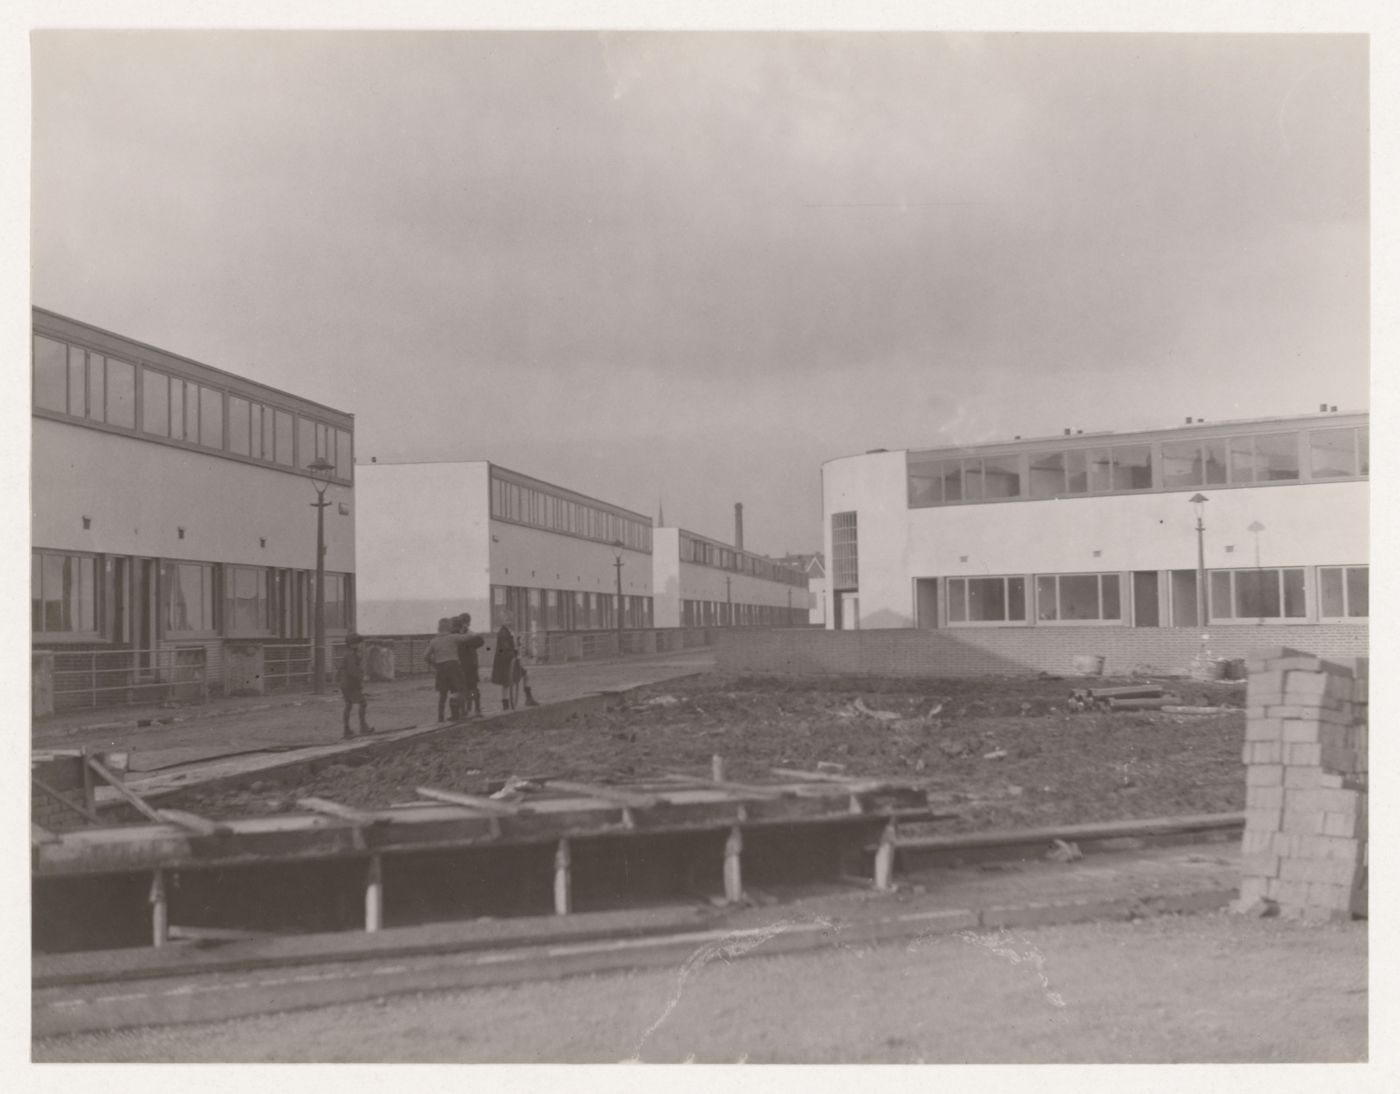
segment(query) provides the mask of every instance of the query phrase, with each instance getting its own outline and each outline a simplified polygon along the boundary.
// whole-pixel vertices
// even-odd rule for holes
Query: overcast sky
[[[1361,36],[777,34],[46,32],[33,36],[33,303],[355,413],[360,460],[484,458],[653,515],[664,498],[666,521],[728,540],[734,501],[745,503],[746,546],[772,554],[820,547],[820,462],[842,454],[1056,432],[1145,427],[1368,405],[1367,45]]]

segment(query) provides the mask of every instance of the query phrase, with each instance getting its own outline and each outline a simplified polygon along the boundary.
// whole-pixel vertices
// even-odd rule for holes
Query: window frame
[[[1319,622],[1334,623],[1369,623],[1369,564],[1352,564],[1336,566],[1316,566],[1317,590],[1316,594],[1317,616]],[[1323,589],[1324,574],[1328,572],[1339,573],[1343,615],[1324,614],[1326,599]],[[1367,612],[1363,614],[1354,614],[1350,612],[1352,595],[1351,584],[1348,579],[1352,572],[1365,572],[1367,576]]]
[[[1038,625],[1065,626],[1125,626],[1123,615],[1124,598],[1123,575],[1116,571],[1094,571],[1090,572],[1035,574],[1035,620]],[[1096,578],[1096,602],[1098,614],[1095,618],[1067,619],[1063,617],[1062,598],[1060,591],[1061,580],[1066,578]],[[1043,614],[1041,582],[1052,582],[1055,598],[1054,609],[1056,613],[1052,618]],[[1103,614],[1107,588],[1111,584],[1117,588],[1117,617],[1107,617]]]
[[[1317,594],[1309,588],[1308,568],[1300,566],[1278,567],[1244,567],[1207,570],[1206,609],[1209,624],[1239,625],[1297,624],[1306,623],[1316,618],[1312,611]],[[1277,616],[1244,615],[1239,613],[1240,595],[1238,575],[1261,575],[1269,573],[1276,574],[1276,590],[1281,614]],[[1285,576],[1288,572],[1301,575],[1302,613],[1295,615],[1287,615],[1288,595]],[[1223,614],[1217,609],[1217,590],[1222,578],[1227,580],[1229,591],[1229,615]]]
[[[1027,593],[1027,574],[988,575],[972,574],[946,577],[944,585],[944,593],[947,606],[945,612],[948,628],[961,628],[1029,626],[1030,603]],[[1002,600],[1007,615],[1001,620],[972,620],[968,618],[970,602],[968,583],[976,581],[998,581],[1002,582]],[[1021,618],[1016,618],[1010,615],[1013,604],[1011,585],[1012,581],[1020,583]],[[959,599],[955,586],[961,586],[961,619],[955,619],[953,610]]]
[[[74,642],[90,643],[107,640],[104,630],[104,576],[103,557],[97,553],[31,548],[31,640],[49,643]],[[33,628],[33,608],[35,592],[39,592],[40,614],[47,623],[47,601],[42,592],[44,569],[44,559],[49,557],[85,561],[91,566],[92,582],[92,629],[53,630]],[[34,573],[37,565],[39,588],[34,588]]]

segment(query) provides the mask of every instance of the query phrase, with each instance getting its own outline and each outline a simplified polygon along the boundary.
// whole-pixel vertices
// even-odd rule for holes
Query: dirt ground
[[[931,802],[960,814],[941,831],[972,831],[1240,810],[1244,808],[1242,685],[1174,679],[1160,681],[1176,704],[1229,706],[1217,715],[1174,715],[1156,711],[1072,713],[1066,701],[1072,688],[1139,682],[1046,677],[944,679],[852,678],[789,679],[730,677],[708,674],[636,690],[622,709],[563,717],[551,728],[465,723],[457,734],[407,746],[387,757],[352,757],[283,786],[267,775],[238,788],[188,792],[161,804],[218,817],[292,810],[295,797],[317,796],[368,809],[414,800],[421,785],[474,793],[491,792],[510,776],[628,783],[674,772],[708,775],[712,755],[722,755],[728,780],[771,782],[773,766],[815,770],[822,763],[845,775],[915,778],[928,788]]]
[[[381,1000],[204,1025],[73,1035],[34,1042],[35,1061],[257,1061],[671,1063],[1097,1063],[1349,1062],[1367,1059],[1368,992],[1366,924],[1316,925],[1222,915],[938,935],[880,947],[839,945],[806,953],[738,960],[694,958],[680,967]],[[1271,1074],[1274,1089],[1372,1089],[1360,1075],[1326,1076],[1311,1070],[1298,1086]],[[1203,1077],[1163,1076],[1146,1087],[1167,1090]],[[1076,1089],[1071,1077],[1056,1073],[1054,1089]],[[820,1088],[840,1089],[833,1075]]]

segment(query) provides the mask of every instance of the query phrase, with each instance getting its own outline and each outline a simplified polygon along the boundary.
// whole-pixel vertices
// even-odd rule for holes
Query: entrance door
[[[1158,571],[1141,571],[1132,573],[1133,613],[1133,625],[1140,627],[1159,627],[1160,623]]]
[[[857,591],[843,591],[837,593],[836,606],[836,629],[859,629],[859,597]]]
[[[938,583],[936,578],[921,578],[915,580],[916,627],[920,629],[935,629],[938,625],[938,606],[937,589]]]

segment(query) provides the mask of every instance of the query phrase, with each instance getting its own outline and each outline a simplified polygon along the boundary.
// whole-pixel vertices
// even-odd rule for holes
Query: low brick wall
[[[1367,914],[1368,871],[1367,790],[1368,762],[1368,662],[1364,659],[1333,662],[1277,647],[1250,659],[1245,755],[1248,788],[1239,911],[1278,909],[1285,916],[1324,920],[1342,920]]]
[[[936,630],[884,629],[841,631],[802,629],[718,631],[716,658],[719,671],[793,675],[863,674],[950,676],[1047,672],[1057,674],[1072,674],[1074,655],[1103,655],[1105,675],[1147,674],[1184,676],[1202,649],[1201,631],[1191,628],[1069,627],[1043,625],[1034,627]],[[1208,631],[1210,654],[1217,658],[1246,658],[1262,647],[1285,645],[1326,657],[1366,657],[1368,650],[1367,625],[1219,626]]]

